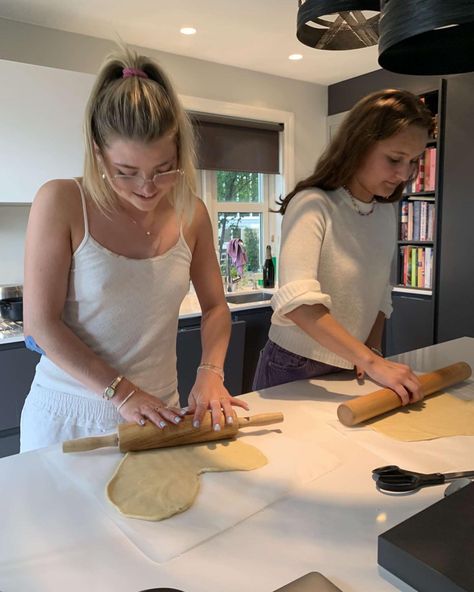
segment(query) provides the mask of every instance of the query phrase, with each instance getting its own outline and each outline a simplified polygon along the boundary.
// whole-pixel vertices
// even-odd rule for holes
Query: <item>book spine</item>
[[[410,283],[411,287],[416,287],[417,277],[417,249],[418,248],[414,247],[411,250],[411,262],[410,269],[411,267]]]
[[[405,284],[404,273],[405,273],[404,268],[405,270],[405,253],[406,247],[404,246],[400,246],[399,250],[398,273],[398,284],[403,285]]]
[[[417,288],[423,288],[424,284],[425,268],[424,269],[425,261],[425,251],[423,247],[419,247],[417,250]]]
[[[415,186],[415,192],[420,192],[424,190],[424,160],[423,155],[420,159],[419,163],[418,172],[416,179]]]
[[[413,202],[409,202],[408,205],[408,214],[407,233],[407,240],[413,240]]]
[[[405,247],[404,256],[404,266],[403,285],[408,286],[410,285],[410,274],[411,276],[410,269],[411,269],[410,262],[410,253],[411,249],[410,245]]]
[[[400,240],[408,240],[408,201],[402,201],[401,206],[400,232]]]
[[[434,239],[434,233],[435,209],[435,205],[430,203],[428,206],[427,227],[427,240],[429,241],[433,241]]]
[[[437,150],[435,147],[431,147],[430,150],[430,191],[434,191],[436,187],[436,168]]]
[[[425,200],[421,202],[420,217],[420,236],[419,240],[422,241],[426,241],[427,239],[427,208],[428,204]]]
[[[431,152],[430,148],[426,148],[424,152],[424,190],[426,191],[430,191],[429,187],[431,182],[430,175],[431,171],[430,166],[430,160]]]
[[[433,260],[432,255],[432,247],[426,247],[425,252],[425,268],[424,287],[431,290],[432,284],[432,264]]]
[[[420,240],[420,216],[421,202],[419,201],[415,201],[413,205],[413,240],[417,241]]]

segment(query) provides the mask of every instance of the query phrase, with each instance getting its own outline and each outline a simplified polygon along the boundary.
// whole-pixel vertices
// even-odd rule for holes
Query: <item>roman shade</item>
[[[205,170],[221,170],[239,172],[249,172],[273,174],[280,174],[280,133],[283,129],[283,124],[250,120],[245,120],[229,117],[196,113],[189,113],[195,131],[197,151],[197,168]]]

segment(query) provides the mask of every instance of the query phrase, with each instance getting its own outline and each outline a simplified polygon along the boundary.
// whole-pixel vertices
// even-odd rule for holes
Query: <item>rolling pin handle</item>
[[[282,422],[284,419],[283,413],[279,412],[277,413],[271,413],[259,414],[252,416],[238,417],[238,427],[241,428],[249,426],[262,426],[269,425]]]
[[[110,435],[82,438],[63,442],[62,449],[64,453],[89,451],[92,450],[105,447],[118,447],[118,434],[110,434]]]

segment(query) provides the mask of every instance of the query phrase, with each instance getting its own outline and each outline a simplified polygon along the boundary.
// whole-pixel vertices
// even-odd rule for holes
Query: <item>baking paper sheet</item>
[[[62,472],[67,479],[72,479],[77,487],[86,495],[93,498],[100,513],[109,517],[131,541],[150,559],[159,563],[168,561],[239,523],[283,497],[290,491],[307,483],[335,469],[341,462],[330,452],[308,442],[298,441],[270,429],[265,435],[245,435],[244,441],[259,448],[268,458],[268,466],[253,471],[241,472],[206,473],[201,478],[201,487],[193,506],[186,511],[159,522],[151,522],[128,518],[121,515],[106,499],[105,488],[122,456],[112,449],[102,449],[85,453],[63,454],[55,451],[46,455],[47,461],[55,472]]]

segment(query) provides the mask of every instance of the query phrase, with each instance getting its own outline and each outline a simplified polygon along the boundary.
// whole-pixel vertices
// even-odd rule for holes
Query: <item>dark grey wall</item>
[[[440,219],[438,239],[438,256],[436,312],[437,321],[435,337],[436,343],[462,336],[474,337],[474,180],[473,172],[474,162],[474,119],[473,115],[474,99],[474,73],[449,77],[446,87],[443,129],[444,143],[443,169],[441,194],[442,198],[438,213]]]
[[[328,86],[328,116],[347,111],[360,99],[370,93],[385,88],[398,88],[407,90],[417,94],[421,94],[434,89],[438,89],[440,78],[436,76],[416,76],[396,74],[382,69],[350,79]]]

